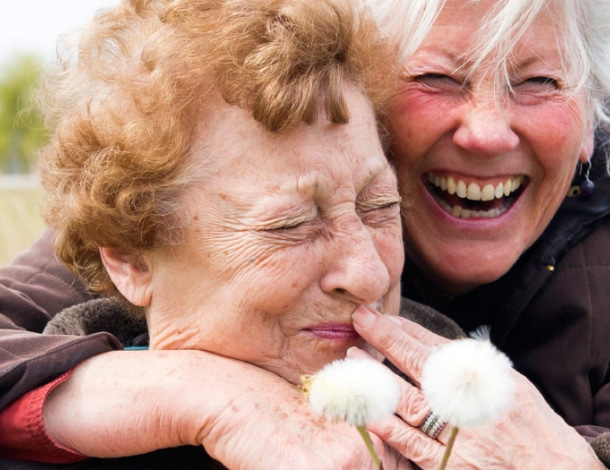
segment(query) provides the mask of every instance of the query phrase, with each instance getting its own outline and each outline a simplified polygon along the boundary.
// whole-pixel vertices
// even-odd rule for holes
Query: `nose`
[[[356,215],[353,220],[333,232],[331,237],[326,240],[326,268],[320,282],[323,291],[330,294],[337,294],[345,296],[350,300],[356,303],[368,305],[378,300],[388,292],[391,283],[390,272],[379,251],[372,234]]]
[[[508,152],[516,147],[519,142],[519,137],[511,127],[509,110],[494,98],[490,97],[485,99],[471,101],[462,105],[465,107],[461,111],[461,116],[459,125],[453,136],[453,142],[470,153],[487,158],[493,158]]]

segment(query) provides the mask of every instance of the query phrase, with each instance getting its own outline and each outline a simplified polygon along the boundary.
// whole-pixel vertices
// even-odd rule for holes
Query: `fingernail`
[[[359,306],[352,315],[353,322],[359,326],[366,329],[371,327],[375,323],[376,319],[376,314],[371,310],[365,306]]]

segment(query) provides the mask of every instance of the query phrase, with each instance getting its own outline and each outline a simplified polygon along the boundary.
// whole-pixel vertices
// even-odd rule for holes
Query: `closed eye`
[[[528,96],[533,97],[544,97],[558,92],[563,88],[562,84],[555,78],[540,76],[530,77],[524,80],[511,84],[511,92],[518,100],[520,96],[527,98]]]
[[[559,85],[558,80],[549,77],[543,76],[534,76],[536,77],[531,77],[516,84],[511,85],[513,88],[524,89],[560,89]]]
[[[444,74],[434,73],[426,73],[418,75],[412,77],[411,80],[430,88],[443,89],[449,89],[462,88],[463,84],[454,78],[450,76]]]
[[[557,95],[562,89],[561,83],[556,79],[545,76],[533,76],[511,85],[511,94],[513,99],[518,103],[524,105],[535,105]]]
[[[296,217],[294,218],[284,219],[268,225],[264,229],[264,231],[272,232],[277,231],[288,231],[297,229],[311,222],[312,222],[311,218]]]
[[[376,225],[401,218],[400,217],[400,199],[398,198],[382,204],[379,203],[375,204],[358,204],[358,213],[364,224],[371,225]]]

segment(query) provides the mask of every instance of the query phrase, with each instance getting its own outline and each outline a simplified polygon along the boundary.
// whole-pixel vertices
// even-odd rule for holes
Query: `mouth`
[[[333,323],[327,323],[323,324],[315,325],[309,327],[304,330],[314,336],[321,339],[334,341],[347,342],[351,342],[361,339],[360,335],[355,330],[351,324]]]
[[[499,182],[482,184],[471,182],[452,176],[446,177],[429,172],[426,176],[427,181],[426,188],[443,210],[457,218],[465,219],[476,218],[497,218],[509,210],[526,188],[529,180],[526,176],[522,175],[507,178]]]

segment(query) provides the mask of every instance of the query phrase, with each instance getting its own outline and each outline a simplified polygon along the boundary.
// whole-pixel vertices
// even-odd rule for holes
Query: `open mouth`
[[[442,177],[433,173],[427,173],[427,189],[441,207],[448,213],[455,217],[464,219],[475,218],[494,218],[500,216],[510,209],[510,208],[523,192],[528,182],[528,178],[522,175],[509,178],[494,185],[490,183],[482,186],[473,182],[468,182],[452,177]]]

